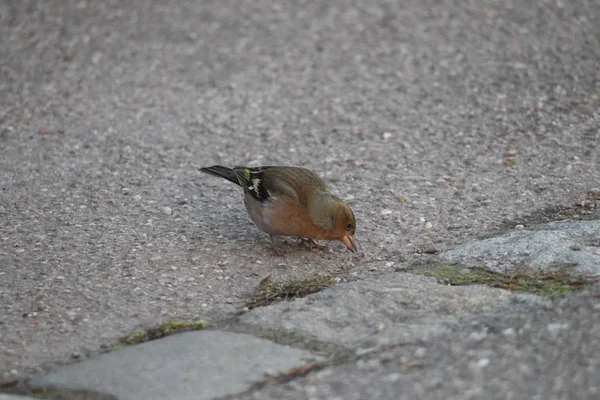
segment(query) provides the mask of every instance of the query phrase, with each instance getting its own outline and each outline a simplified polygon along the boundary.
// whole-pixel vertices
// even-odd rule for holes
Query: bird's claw
[[[321,250],[325,249],[325,246],[321,245],[318,244],[315,240],[311,238],[309,239],[301,237],[299,237],[300,241],[300,244],[307,244],[311,249],[314,247]]]

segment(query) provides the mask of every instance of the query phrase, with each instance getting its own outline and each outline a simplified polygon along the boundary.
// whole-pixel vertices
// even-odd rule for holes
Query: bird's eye
[[[353,225],[352,223],[348,223],[346,227],[347,232],[348,231],[351,231],[353,229]]]

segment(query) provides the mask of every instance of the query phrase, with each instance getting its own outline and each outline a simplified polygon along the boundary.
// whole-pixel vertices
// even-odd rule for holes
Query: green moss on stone
[[[321,291],[329,287],[333,283],[335,278],[330,275],[312,275],[300,280],[283,280],[280,282],[273,282],[269,275],[259,283],[258,292],[250,299],[245,301],[245,306],[251,309],[256,307],[268,305],[276,301],[293,299],[303,297],[307,295]]]
[[[112,395],[82,390],[74,390],[58,388],[43,388],[45,389],[36,390],[32,393],[24,393],[24,395],[40,399],[57,400],[119,400],[114,396]]]
[[[589,276],[582,275],[572,275],[563,269],[553,270],[531,270],[512,273],[498,273],[482,267],[468,268],[457,266],[444,266],[420,272],[422,275],[435,277],[442,282],[452,285],[465,285],[482,284],[511,291],[556,297],[581,288],[592,280]]]
[[[188,322],[184,321],[172,320],[167,322],[161,323],[155,327],[145,330],[137,330],[119,340],[124,345],[135,345],[143,342],[160,338],[174,334],[187,331],[200,330],[206,327],[206,320],[200,320]],[[118,344],[115,349],[119,346]]]

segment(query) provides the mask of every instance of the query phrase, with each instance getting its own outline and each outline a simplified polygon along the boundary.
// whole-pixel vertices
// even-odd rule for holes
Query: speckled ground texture
[[[595,1],[390,1],[187,1],[0,1],[0,383],[21,379],[108,349],[130,330],[173,318],[221,319],[233,316],[264,277],[301,277],[319,272],[335,274],[346,280],[359,280],[373,274],[414,269],[436,261],[435,254],[467,241],[542,222],[595,217],[588,192],[600,185],[600,8]],[[350,203],[358,219],[357,239],[362,252],[356,257],[336,243],[322,251],[290,244],[282,246],[284,257],[274,255],[266,237],[246,217],[238,187],[198,172],[196,167],[217,164],[231,165],[292,164],[308,167],[325,177],[335,192]],[[441,354],[426,353],[441,370],[471,362],[448,343],[439,343]],[[565,309],[593,308],[596,298],[583,294],[569,299]],[[596,312],[585,326],[586,313],[572,325],[598,330]],[[340,372],[340,386],[361,381]],[[558,340],[589,340],[582,332]],[[531,345],[551,348],[557,344],[540,341]],[[529,323],[536,327],[538,317],[532,312]]]

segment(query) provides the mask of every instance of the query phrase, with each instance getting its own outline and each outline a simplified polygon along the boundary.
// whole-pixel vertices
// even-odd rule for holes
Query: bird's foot
[[[308,238],[299,237],[300,241],[300,244],[307,244],[311,249],[314,247],[321,250],[324,250],[326,247],[322,245],[319,245],[315,240],[311,238],[307,239]]]

